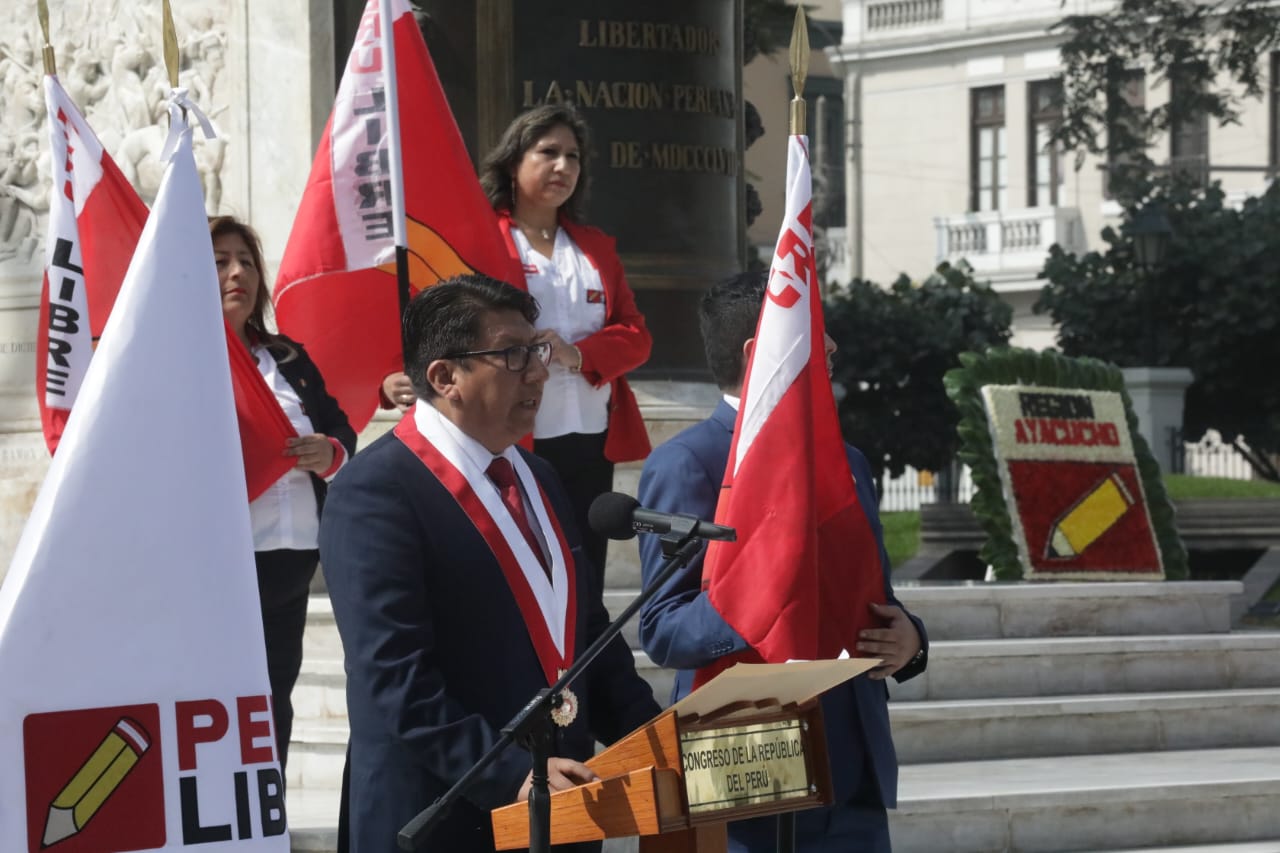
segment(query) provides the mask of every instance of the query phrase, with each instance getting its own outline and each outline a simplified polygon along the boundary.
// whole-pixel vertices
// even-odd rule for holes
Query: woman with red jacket
[[[612,489],[613,464],[646,458],[651,448],[636,399],[624,378],[626,373],[642,365],[650,355],[652,339],[629,287],[612,237],[581,222],[588,186],[589,136],[585,122],[571,105],[557,104],[537,107],[515,118],[481,166],[480,181],[498,216],[507,249],[524,270],[524,285],[539,302],[542,339],[552,342],[550,373],[535,424],[533,451],[552,463],[568,491],[589,558],[602,582],[607,540],[590,529],[586,513],[595,497]],[[395,372],[382,381],[384,404],[407,410],[416,399],[407,375]]]
[[[480,182],[499,216],[508,251],[521,262],[526,286],[542,308],[536,327],[552,345],[550,370],[534,429],[534,452],[551,462],[567,490],[589,555],[602,579],[608,540],[588,528],[587,509],[597,496],[612,489],[614,463],[644,459],[651,449],[639,408],[624,375],[643,364],[650,355],[652,339],[627,282],[612,238],[582,222],[588,185],[589,137],[585,122],[570,104],[539,106],[517,117],[482,163]]]

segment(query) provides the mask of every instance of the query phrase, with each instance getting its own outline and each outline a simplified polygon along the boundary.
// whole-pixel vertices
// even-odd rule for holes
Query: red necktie
[[[549,578],[551,573],[541,546],[532,528],[526,511],[512,463],[504,457],[498,457],[493,460],[487,470],[487,475],[497,487],[504,503],[521,532]]]

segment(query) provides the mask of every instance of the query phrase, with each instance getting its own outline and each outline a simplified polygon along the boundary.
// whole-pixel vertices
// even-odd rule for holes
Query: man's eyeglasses
[[[443,358],[454,359],[491,355],[500,355],[504,357],[505,365],[508,370],[515,372],[522,372],[528,368],[531,358],[535,355],[543,365],[547,365],[551,359],[552,346],[550,342],[545,341],[537,343],[524,345],[514,345],[500,350],[475,351],[451,354]]]

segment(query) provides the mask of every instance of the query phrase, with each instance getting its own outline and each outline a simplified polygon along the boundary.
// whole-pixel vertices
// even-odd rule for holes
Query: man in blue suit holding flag
[[[849,466],[856,482],[857,495],[880,552],[886,605],[870,604],[882,627],[862,630],[854,655],[882,658],[881,666],[822,695],[834,794],[832,805],[797,814],[797,849],[806,853],[888,852],[890,848],[886,809],[897,804],[897,763],[888,720],[886,677],[907,680],[926,669],[928,642],[922,622],[905,611],[893,596],[872,474],[863,454],[846,444]],[[764,273],[745,273],[711,288],[700,305],[700,323],[709,366],[724,397],[709,419],[686,430],[655,450],[644,465],[638,497],[641,504],[654,510],[711,518],[715,513],[729,456],[740,396],[768,282]],[[750,650],[750,645],[722,617],[703,588],[703,552],[670,580],[641,611],[640,638],[647,653],[659,665],[678,669],[673,702],[691,691],[695,670]],[[763,817],[729,824],[730,852],[761,853],[777,849],[777,818]],[[640,549],[646,586],[664,564],[657,537],[641,537]],[[824,342],[828,361],[836,348],[829,337]]]

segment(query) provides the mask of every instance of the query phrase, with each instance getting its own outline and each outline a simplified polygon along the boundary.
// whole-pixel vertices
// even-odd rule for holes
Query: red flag
[[[225,322],[231,375],[249,502],[253,501],[296,465],[298,459],[282,455],[287,439],[298,436],[296,431],[263,378],[253,357]]]
[[[386,70],[383,64],[378,0],[369,0],[282,259],[276,286],[276,314],[281,331],[304,344],[355,429],[363,429],[377,408],[380,383],[388,373],[403,369],[394,240],[388,112]],[[405,0],[393,0],[393,27],[411,288],[414,293],[450,276],[476,271],[522,286],[519,264],[507,255],[494,214],[479,185],[418,27]]]
[[[51,454],[55,451],[101,332],[105,325],[147,217],[147,209],[103,147],[55,76],[46,75],[44,84],[49,121],[53,178],[45,253],[45,269],[39,313],[36,386],[43,430]]]
[[[858,630],[876,624],[867,603],[885,603],[885,590],[879,548],[855,490],[826,367],[823,319],[814,258],[811,219],[811,182],[805,137],[792,136],[789,141],[786,215],[776,249],[747,376],[715,521],[737,528],[738,542],[712,542],[705,562],[703,583],[714,607],[753,648],[746,655],[723,658],[696,674],[699,685],[738,660],[775,663],[793,659],[830,659],[855,650]]]

